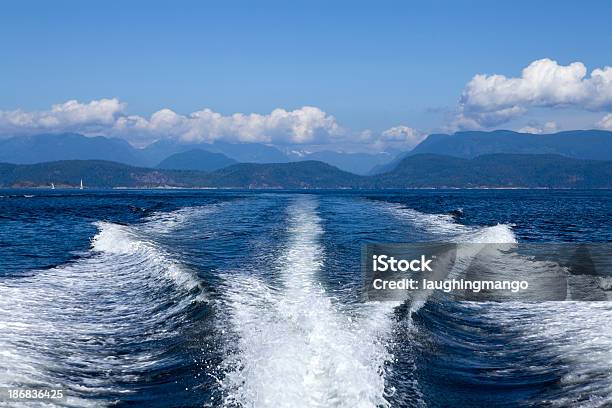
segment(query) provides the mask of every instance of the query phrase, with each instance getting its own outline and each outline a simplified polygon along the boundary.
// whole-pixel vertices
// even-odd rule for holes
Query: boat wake
[[[414,303],[360,301],[359,245],[374,240],[453,242],[457,244],[456,268],[450,274],[461,274],[482,246],[470,244],[496,243],[511,247],[519,242],[512,225],[462,225],[450,214],[426,214],[397,204],[361,199],[314,196],[297,194],[244,199],[143,215],[132,226],[100,221],[88,251],[72,261],[53,268],[0,277],[0,387],[65,389],[67,398],[54,403],[74,407],[120,405],[162,406],[169,400],[186,406],[267,407],[359,407],[486,406],[482,403],[498,406],[604,407],[612,404],[610,319],[612,310],[606,303],[574,302],[521,303],[459,302],[436,291]],[[548,268],[518,253],[493,268],[498,275],[512,277],[519,265]]]
[[[148,373],[174,364],[161,345],[178,337],[184,318],[184,311],[192,305],[206,300],[196,277],[140,232],[138,226],[127,226],[104,222],[97,222],[98,234],[93,238],[90,251],[76,261],[46,270],[34,271],[26,276],[0,278],[0,386],[27,388],[39,387],[64,389],[67,398],[55,403],[67,406],[90,406],[107,405],[109,401],[123,399],[133,391],[132,385]]]
[[[436,363],[418,367],[429,391],[428,396],[441,403],[469,405],[478,404],[485,397],[499,406],[604,407],[612,405],[612,340],[606,323],[612,319],[612,307],[606,302],[546,301],[537,303],[511,302],[496,303],[448,302],[442,296],[433,296],[427,303],[414,306],[411,312],[418,312],[418,319],[416,338],[425,339],[428,346],[416,345],[422,354],[421,361],[431,361],[429,348],[434,347],[439,350]],[[518,241],[510,225],[502,224],[486,227],[466,226],[457,223],[447,214],[426,214],[396,205],[389,205],[387,209],[397,217],[427,231],[432,240],[446,240],[459,243],[458,253],[468,259],[471,255],[469,243],[499,243],[511,246]],[[551,267],[550,263],[534,261],[530,258],[514,254],[503,256],[504,263],[495,265],[495,271],[501,276],[516,278],[519,270],[544,271]],[[482,394],[478,397],[467,396],[459,392],[448,392],[453,382],[437,383],[440,376],[457,378],[457,387],[477,387]],[[444,391],[447,399],[431,397]],[[468,361],[464,361],[465,356],[470,356]]]
[[[367,321],[362,320],[334,301],[317,280],[325,255],[319,241],[323,232],[320,219],[316,213],[317,202],[310,198],[302,198],[288,208],[288,242],[274,264],[268,267],[278,269],[280,281],[269,285],[251,274],[237,277],[227,284],[227,302],[231,318],[230,329],[235,334],[236,342],[224,364],[225,371],[222,383],[227,396],[225,402],[227,406],[260,407],[376,407],[389,405],[385,398],[385,363],[392,358],[385,347],[391,323],[387,315],[393,308],[378,309],[378,314],[366,313]]]

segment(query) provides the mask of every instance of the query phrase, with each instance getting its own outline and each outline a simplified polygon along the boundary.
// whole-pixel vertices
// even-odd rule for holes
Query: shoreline
[[[136,191],[143,190],[216,190],[222,191],[227,190],[258,191],[315,191],[319,190],[326,191],[354,191],[358,192],[371,191],[411,191],[434,190],[438,191],[449,190],[551,190],[612,190],[612,187],[584,188],[556,187],[489,187],[485,186],[479,187],[419,187],[397,188],[353,188],[339,187],[335,188],[321,187],[307,187],[303,188],[289,187],[242,187],[238,186],[228,187],[193,187],[171,186],[146,186],[128,187],[124,186],[108,187],[85,187],[83,190],[78,187],[57,187],[53,190],[47,186],[0,186],[0,190],[22,190],[45,191],[91,191],[132,190]]]

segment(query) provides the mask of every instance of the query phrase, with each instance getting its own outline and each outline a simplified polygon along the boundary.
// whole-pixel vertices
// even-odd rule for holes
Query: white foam
[[[462,236],[458,237],[462,243],[482,243],[503,244],[507,243],[509,244],[518,242],[511,226],[507,224],[497,224],[497,225],[485,227],[472,227],[470,231],[464,233]]]
[[[558,396],[551,398],[548,402],[551,406],[558,407],[574,406],[581,407],[607,407],[612,405],[612,331],[609,326],[612,319],[612,305],[608,302],[589,302],[566,301],[562,302],[547,302],[536,304],[505,303],[491,306],[486,315],[501,322],[506,322],[527,341],[545,346],[551,361],[564,364],[566,373],[561,380]]]
[[[207,216],[219,210],[225,203],[219,203],[203,206],[184,207],[171,212],[156,212],[146,218],[146,223],[141,226],[148,231],[154,231],[159,234],[168,234],[172,233],[187,223],[199,217]]]
[[[598,285],[602,290],[607,291],[612,291],[612,277],[599,277],[598,281]]]
[[[126,393],[131,391],[116,384],[137,381],[139,370],[156,365],[162,357],[159,352],[148,348],[138,348],[127,354],[113,355],[112,351],[135,341],[161,340],[177,335],[168,327],[182,317],[180,312],[194,301],[203,300],[203,292],[193,290],[198,284],[197,278],[139,232],[139,226],[126,226],[105,222],[98,222],[99,233],[92,239],[92,251],[79,260],[48,270],[36,271],[25,277],[0,278],[0,387],[49,387],[66,389],[67,399],[56,402],[60,406],[96,406],[108,404],[100,400],[87,398],[101,392]],[[166,308],[159,308],[160,297],[176,299]],[[102,374],[91,377],[91,369]]]
[[[100,232],[92,239],[92,249],[114,255],[121,255],[136,258],[134,262],[146,262],[157,266],[161,265],[163,268],[144,269],[144,274],[152,272],[162,274],[177,284],[182,285],[188,290],[198,286],[199,282],[197,278],[169,256],[158,246],[142,237],[138,230],[141,226],[126,226],[105,222],[96,222]],[[147,229],[150,227],[146,226],[143,228]]]
[[[251,275],[240,276],[228,282],[227,300],[230,308],[231,326],[237,336],[236,353],[229,356],[225,363],[226,370],[223,385],[227,394],[226,403],[249,407],[374,407],[388,405],[385,396],[384,363],[391,358],[386,348],[386,338],[390,332],[391,320],[388,315],[393,309],[387,305],[377,308],[370,304],[366,320],[357,318],[333,301],[318,282],[317,277],[325,255],[319,242],[322,231],[320,220],[316,213],[316,203],[313,198],[303,197],[289,208],[289,241],[277,266],[282,281],[280,286],[270,286]]]
[[[413,226],[422,230],[438,240],[442,239],[449,242],[468,243],[516,243],[517,240],[510,224],[499,224],[492,226],[470,226],[462,224],[456,222],[453,216],[446,214],[434,214],[424,213],[398,204],[388,203],[384,203],[383,208],[399,219],[407,221]]]
[[[524,341],[543,346],[534,348],[540,349],[544,348],[550,360],[557,359],[567,364],[567,374],[562,378],[558,395],[545,402],[554,407],[572,406],[588,408],[612,406],[612,332],[610,324],[612,320],[612,306],[607,302],[579,302],[569,301],[557,302],[549,301],[540,303],[530,303],[508,302],[487,305],[481,308],[484,317],[506,325],[518,336],[524,336]],[[412,224],[425,230],[436,238],[461,243],[499,243],[512,245],[518,241],[510,225],[502,224],[487,227],[467,226],[455,223],[452,217],[440,214],[425,214],[396,205],[388,205],[389,210],[399,218],[409,220]],[[504,274],[504,268],[513,271],[524,269],[525,262],[544,271],[555,266],[545,262],[539,262],[519,256],[505,256],[506,265],[499,265],[498,272]],[[459,254],[465,258],[469,258],[470,245],[460,245]],[[609,279],[601,279],[599,283],[601,288],[608,289],[610,285]],[[475,251],[480,249],[474,246]]]
[[[390,203],[382,203],[383,208],[397,218],[408,221],[413,225],[435,235],[454,235],[469,231],[468,227],[456,223],[453,216],[446,214],[430,214],[421,212],[398,204]]]

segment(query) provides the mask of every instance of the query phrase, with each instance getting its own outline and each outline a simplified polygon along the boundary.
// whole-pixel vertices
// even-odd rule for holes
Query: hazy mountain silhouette
[[[219,153],[214,153],[199,149],[195,149],[184,152],[173,154],[165,159],[157,165],[157,168],[163,169],[186,170],[211,171],[219,169],[237,163],[235,160],[229,158],[223,154]]]
[[[362,175],[367,175],[375,166],[387,163],[393,159],[392,155],[388,153],[377,153],[373,154],[365,153],[344,153],[325,150],[294,157],[295,161],[313,160],[325,162],[346,171]]]
[[[421,154],[404,158],[393,171],[374,176],[362,176],[343,171],[333,166],[317,161],[266,164],[248,163],[235,164],[211,172],[141,168],[108,161],[61,161],[28,165],[0,164],[0,187],[47,186],[54,182],[56,186],[77,186],[82,178],[88,187],[161,187],[166,186],[183,187],[266,188],[379,188],[392,189],[438,187],[436,188],[489,187],[575,188],[612,188],[612,161],[582,160],[555,155],[534,155],[502,154],[486,155],[471,159],[429,154]]]
[[[28,164],[61,160],[86,160],[90,159],[109,160],[135,165],[147,164],[136,149],[123,139],[102,137],[87,137],[74,133],[63,133],[61,134],[43,134],[27,136],[19,136],[8,139],[0,140],[0,162],[6,162],[20,164]]]
[[[431,134],[412,150],[399,155],[396,159],[387,164],[375,167],[371,173],[376,174],[391,171],[405,156],[428,153],[465,158],[472,158],[488,154],[504,153],[519,154],[556,154],[573,158],[600,160],[612,160],[612,132],[600,130],[576,130],[542,135],[521,133],[505,130],[498,130],[490,132],[473,131],[451,134]]]

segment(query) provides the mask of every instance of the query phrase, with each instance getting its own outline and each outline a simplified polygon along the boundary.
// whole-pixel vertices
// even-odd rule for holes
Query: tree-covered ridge
[[[372,176],[362,176],[343,171],[335,167],[319,161],[262,164],[240,163],[210,172],[190,170],[172,170],[135,167],[109,161],[87,160],[61,161],[28,165],[0,164],[0,187],[50,186],[53,182],[56,186],[77,187],[82,179],[87,187],[105,188],[118,187],[191,187],[214,188],[432,188],[524,187],[533,188],[612,188],[612,161],[582,160],[555,155],[497,154],[479,156],[471,159],[432,154],[421,154],[403,158],[392,171]]]

